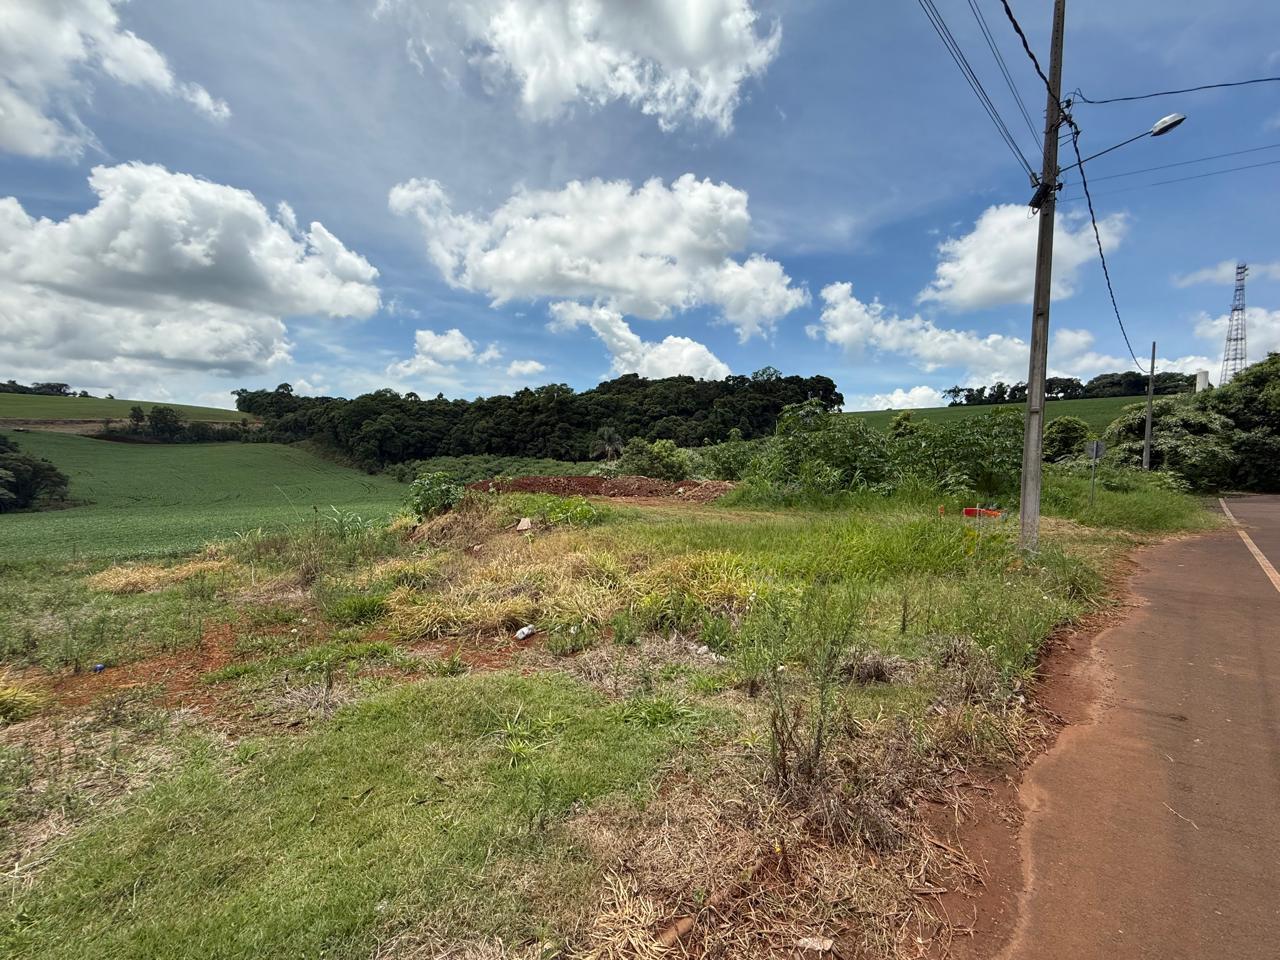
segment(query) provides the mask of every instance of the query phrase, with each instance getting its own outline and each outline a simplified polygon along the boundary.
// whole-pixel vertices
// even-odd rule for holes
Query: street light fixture
[[[1020,544],[1025,551],[1037,550],[1041,495],[1045,383],[1047,365],[1053,236],[1056,192],[1060,185],[1059,175],[1141,138],[1163,136],[1182,124],[1186,118],[1180,114],[1171,114],[1160,119],[1148,130],[1065,168],[1057,168],[1058,129],[1062,121],[1064,103],[1060,102],[1062,43],[1065,14],[1065,0],[1055,0],[1053,33],[1042,173],[1029,206],[1040,212],[1028,380],[1028,407],[1025,425],[1020,497]],[[1149,395],[1154,375],[1154,343],[1153,362],[1149,375]]]
[[[1061,169],[1060,173],[1065,172],[1138,140],[1147,137],[1159,137],[1168,133],[1185,122],[1186,118],[1183,114],[1174,113],[1166,116],[1157,121],[1150,130],[1145,131],[1120,143],[1085,158],[1077,163]]]

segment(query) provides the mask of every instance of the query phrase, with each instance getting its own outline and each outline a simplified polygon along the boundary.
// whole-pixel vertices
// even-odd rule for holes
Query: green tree
[[[1045,428],[1043,438],[1043,458],[1048,461],[1056,461],[1079,455],[1089,435],[1089,426],[1083,419],[1072,416],[1062,416],[1051,420]]]
[[[1239,433],[1234,439],[1237,461],[1232,483],[1242,489],[1265,491],[1280,491],[1280,353],[1270,353],[1267,358],[1246,368],[1235,376],[1227,385],[1197,396],[1197,403],[1204,408],[1228,418]]]
[[[612,460],[620,456],[625,446],[623,439],[616,429],[611,425],[605,425],[598,429],[589,451],[592,458],[602,458],[608,460]]]
[[[66,499],[70,480],[50,462],[21,453],[13,441],[0,436],[0,512],[26,509],[48,501]]]
[[[669,439],[661,439],[651,442],[636,436],[625,445],[617,464],[619,474],[641,476],[672,481],[684,480],[689,476],[690,464],[688,456]]]
[[[135,430],[140,430],[146,422],[147,416],[146,412],[141,405],[133,405],[130,410],[129,417],[131,424]]]
[[[156,438],[162,440],[172,440],[182,431],[182,422],[178,413],[174,408],[162,405],[154,405],[146,416],[149,432]]]
[[[1168,471],[1183,477],[1193,489],[1207,490],[1222,488],[1230,483],[1236,468],[1238,456],[1235,447],[1237,435],[1229,418],[1198,406],[1190,396],[1157,398],[1152,405],[1153,423],[1151,453],[1151,469]],[[1141,466],[1146,420],[1146,404],[1138,403],[1126,407],[1120,416],[1110,424],[1104,436],[1110,447],[1108,458],[1133,467]]]

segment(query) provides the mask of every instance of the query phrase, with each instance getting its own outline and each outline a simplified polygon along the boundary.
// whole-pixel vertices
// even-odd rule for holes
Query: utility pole
[[[1153,410],[1154,379],[1156,356],[1156,343],[1152,342],[1151,360],[1149,369],[1144,440],[1142,466],[1144,470],[1150,470]]]
[[[1042,449],[1051,287],[1051,278],[1058,168],[1058,142],[1061,113],[1060,95],[1065,14],[1065,0],[1055,0],[1041,178],[1032,206],[1039,202],[1039,226],[1028,381],[1028,396],[1020,495],[1020,543],[1024,550],[1033,551],[1037,549],[1042,477]]]

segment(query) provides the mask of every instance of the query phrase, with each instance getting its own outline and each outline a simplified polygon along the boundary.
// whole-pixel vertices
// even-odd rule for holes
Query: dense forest
[[[781,410],[788,405],[816,399],[825,409],[837,410],[844,401],[831,378],[787,376],[768,366],[754,374],[711,381],[682,376],[651,380],[630,373],[580,393],[561,383],[473,400],[426,399],[385,389],[351,399],[299,396],[285,383],[272,390],[235,390],[237,410],[263,419],[265,436],[284,442],[308,439],[338,452],[369,468],[432,457],[480,454],[584,460],[617,451],[627,438],[670,439],[680,446],[693,447],[734,438],[748,439],[772,433]]]
[[[1083,383],[1079,378],[1053,377],[1046,378],[1046,397],[1051,400],[1141,396],[1146,395],[1147,381],[1146,375],[1136,371],[1102,373]],[[998,380],[995,384],[972,387],[955,386],[943,392],[943,396],[948,398],[951,406],[966,405],[981,405],[1025,402],[1027,398],[1027,386],[1025,382],[1010,384]],[[1154,391],[1158,396],[1191,392],[1196,378],[1191,374],[1165,372],[1156,374]]]

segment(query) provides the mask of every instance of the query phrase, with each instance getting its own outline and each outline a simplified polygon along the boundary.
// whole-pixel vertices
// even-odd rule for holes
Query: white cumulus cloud
[[[98,200],[89,210],[58,220],[31,217],[14,197],[0,198],[0,363],[16,374],[100,384],[132,383],[170,371],[204,372],[236,377],[261,371],[290,357],[285,317],[318,315],[367,317],[378,309],[377,271],[316,221],[302,234],[293,223],[274,218],[251,193],[150,165],[128,164],[94,168],[88,181]]]
[[[5,0],[0,5],[0,150],[32,157],[63,155],[78,156],[93,136],[76,114],[76,104],[89,98],[94,80],[101,78],[185,100],[210,119],[224,120],[231,114],[228,105],[197,84],[177,80],[163,54],[120,24],[117,9],[123,0]]]
[[[907,389],[897,388],[888,393],[873,394],[857,405],[857,410],[913,409],[937,407],[946,405],[945,399],[940,391],[927,385],[920,385]],[[846,409],[854,409],[847,404]]]
[[[755,253],[740,262],[731,257],[746,246],[750,224],[745,191],[685,174],[669,186],[656,178],[634,188],[628,181],[573,181],[560,190],[519,191],[486,217],[455,213],[444,189],[437,181],[416,179],[395,186],[388,197],[391,211],[418,219],[429,257],[452,286],[487,294],[496,306],[512,300],[560,299],[589,300],[630,315],[656,320],[701,305],[715,306],[743,341],[770,331],[778,319],[809,301],[807,289],[794,286],[780,264]]]
[[[598,106],[621,100],[654,117],[665,131],[687,121],[705,122],[724,132],[730,131],[744,82],[763,74],[778,52],[782,30],[776,22],[764,25],[750,0],[469,0],[378,0],[376,14],[397,17],[408,28],[407,53],[421,71],[429,61],[454,83],[462,70],[476,70],[493,90],[514,83],[527,114],[538,119],[553,119],[575,102]]]
[[[565,301],[552,304],[553,329],[568,330],[585,325],[594,331],[612,355],[612,366],[615,374],[636,373],[643,377],[654,379],[679,375],[686,375],[703,379],[723,379],[732,371],[704,345],[687,337],[667,336],[661,342],[645,341],[634,333],[619,311],[606,307]]]
[[[918,295],[919,302],[936,302],[948,309],[963,311],[1032,301],[1038,222],[1024,205],[1004,204],[990,207],[981,214],[970,233],[941,242],[935,277]],[[1097,258],[1096,242],[1087,215],[1059,212],[1055,222],[1052,296],[1055,300],[1070,297],[1075,291],[1079,267]],[[1125,216],[1116,214],[1099,221],[1099,231],[1106,251],[1118,245],[1127,230]]]
[[[1215,284],[1234,287],[1237,264],[1236,260],[1223,260],[1217,264],[1184,274],[1174,275],[1173,282],[1176,287],[1183,288],[1199,284]],[[1265,277],[1271,279],[1280,279],[1280,261],[1248,264],[1250,277]]]
[[[545,365],[535,360],[517,360],[511,362],[506,370],[508,376],[514,378],[528,378],[536,376],[546,370]]]
[[[877,299],[868,303],[856,298],[850,283],[833,283],[821,291],[824,308],[818,322],[805,328],[810,337],[833,343],[854,354],[869,350],[908,357],[923,371],[955,370],[961,383],[975,385],[998,381],[1019,382],[1026,380],[1029,350],[1027,341],[1015,336],[945,328],[917,314],[905,318],[889,311]],[[1053,332],[1048,359],[1049,375],[1088,378],[1103,372],[1133,369],[1130,358],[1096,351],[1094,334],[1088,330],[1061,327]],[[1207,360],[1200,355],[1157,359],[1157,369],[1187,371],[1203,368]],[[1201,324],[1214,324],[1206,318]]]
[[[441,334],[429,329],[417,329],[414,336],[414,352],[411,357],[394,362],[386,368],[386,374],[398,380],[426,380],[436,385],[443,385],[459,388],[474,379],[502,358],[502,352],[498,345],[492,343],[482,349],[458,328],[452,328]],[[535,360],[514,360],[505,368],[509,378],[524,378],[542,372],[546,367]]]

